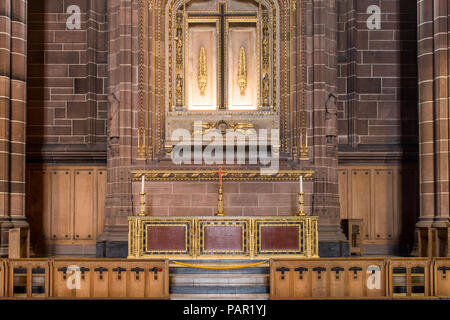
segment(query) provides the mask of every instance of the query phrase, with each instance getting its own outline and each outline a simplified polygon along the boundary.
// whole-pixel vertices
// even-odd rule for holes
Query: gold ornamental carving
[[[245,96],[245,91],[247,87],[247,64],[246,53],[244,47],[241,46],[239,51],[238,68],[238,83],[240,90],[240,94],[241,96]]]
[[[266,71],[269,67],[270,58],[269,49],[269,27],[268,22],[269,24],[269,18],[267,12],[264,12],[263,15],[262,19],[263,23],[262,31],[263,35],[262,40],[262,59],[263,67]]]
[[[206,51],[203,45],[200,49],[198,63],[198,86],[200,91],[200,95],[204,97],[205,93],[207,85],[207,64]]]
[[[222,120],[215,122],[201,122],[200,126],[197,122],[193,122],[193,130],[192,135],[204,135],[213,130],[217,130],[223,135],[225,135],[227,130],[234,130],[234,131],[245,135],[249,135],[254,133],[254,125],[250,123],[240,122],[229,122]]]
[[[176,17],[176,36],[174,37],[176,50],[176,62],[177,68],[181,69],[183,66],[183,17],[181,13],[178,13]]]
[[[217,170],[132,170],[131,173],[133,181],[141,181],[143,173],[145,176],[145,181],[216,181],[219,177]],[[224,169],[222,172],[222,180],[225,181],[298,181],[301,174],[304,180],[309,181],[313,180],[314,171],[310,170],[280,170],[276,173],[272,175],[262,175],[260,170],[228,170]]]
[[[222,258],[233,259],[252,258],[261,259],[274,257],[319,258],[318,245],[318,224],[319,218],[315,216],[264,216],[244,217],[234,216],[176,217],[148,216],[134,216],[128,218],[129,231],[128,238],[129,259],[140,259],[165,258],[169,259],[186,258],[201,259]],[[205,249],[205,228],[217,226],[231,228],[240,227],[242,231],[240,239],[241,248],[233,249]],[[184,227],[185,233],[183,249],[168,248],[163,250],[150,248],[148,241],[144,241],[152,227]],[[299,242],[296,248],[266,249],[262,246],[262,234],[263,228],[281,227],[279,226],[296,227],[298,231]]]
[[[264,105],[268,105],[269,104],[270,88],[270,83],[268,74],[266,73],[263,78],[262,83],[262,87],[263,103]]]
[[[177,77],[175,83],[175,90],[176,104],[177,106],[181,106],[183,102],[183,80],[180,74],[177,74]]]

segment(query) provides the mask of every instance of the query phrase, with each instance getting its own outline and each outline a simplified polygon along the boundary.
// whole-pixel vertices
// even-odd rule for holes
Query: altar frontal
[[[148,216],[146,212],[144,185],[146,180],[161,179],[170,180],[173,172],[169,175],[159,172],[135,172],[134,180],[141,179],[141,207],[140,212],[137,216],[129,217],[128,258],[152,258],[156,257],[181,258],[244,258],[248,259],[284,256],[303,257],[307,258],[318,257],[318,217],[305,215],[304,208],[303,176],[310,178],[313,172],[281,171],[275,177],[258,175],[254,172],[222,171],[221,167],[218,171],[195,172],[197,180],[218,178],[218,202],[216,216],[180,217],[168,217]],[[243,179],[243,176],[262,179],[279,179],[290,180],[295,178],[299,179],[299,210],[295,216],[254,216],[250,217],[234,216],[227,216],[223,207],[223,180]],[[177,174],[183,174],[187,177],[193,174],[185,171]]]

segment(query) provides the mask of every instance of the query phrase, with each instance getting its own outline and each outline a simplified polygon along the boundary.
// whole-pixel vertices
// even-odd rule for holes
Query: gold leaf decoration
[[[198,64],[198,84],[201,96],[204,96],[207,85],[207,68],[206,51],[203,45],[200,49]]]
[[[238,83],[240,90],[241,97],[242,96],[244,96],[247,85],[247,67],[246,63],[247,63],[246,59],[246,55],[244,47],[241,46],[240,49],[239,53],[238,66]]]

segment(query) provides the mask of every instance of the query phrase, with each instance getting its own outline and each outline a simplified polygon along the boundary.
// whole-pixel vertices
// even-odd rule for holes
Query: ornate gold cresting
[[[223,192],[222,173],[222,169],[220,166],[219,171],[219,179],[218,198],[218,211],[216,215],[217,216],[226,216],[223,209]]]
[[[147,181],[217,181],[218,177],[218,172],[215,170],[132,170],[131,172],[133,181],[139,181],[144,173]],[[301,174],[304,180],[312,180],[315,171],[310,170],[279,170],[275,175],[262,175],[260,170],[224,170],[222,173],[222,180],[225,181],[298,181]]]
[[[244,47],[241,46],[239,51],[238,68],[238,83],[240,90],[240,94],[241,96],[245,96],[245,91],[247,87],[247,64],[246,53]]]
[[[198,86],[200,91],[200,95],[204,97],[207,85],[207,64],[206,51],[203,45],[200,49],[198,61],[198,76],[197,74],[198,82]]]

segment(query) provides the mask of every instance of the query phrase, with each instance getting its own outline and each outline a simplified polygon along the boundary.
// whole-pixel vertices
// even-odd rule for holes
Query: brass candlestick
[[[216,215],[217,216],[226,216],[226,215],[223,210],[223,195],[222,176],[222,169],[220,166],[219,171],[219,181],[218,200],[218,211]]]
[[[141,196],[140,201],[140,213],[137,215],[143,217],[143,216],[147,216],[145,209],[145,203],[146,205],[145,198],[146,193],[145,192],[141,192],[140,195]]]
[[[223,210],[223,190],[222,185],[219,185],[218,200],[218,211],[216,215],[217,216],[226,216],[226,215]]]
[[[298,211],[297,216],[307,216],[307,215],[304,211],[304,192],[300,192],[298,193],[299,195],[299,213]]]

